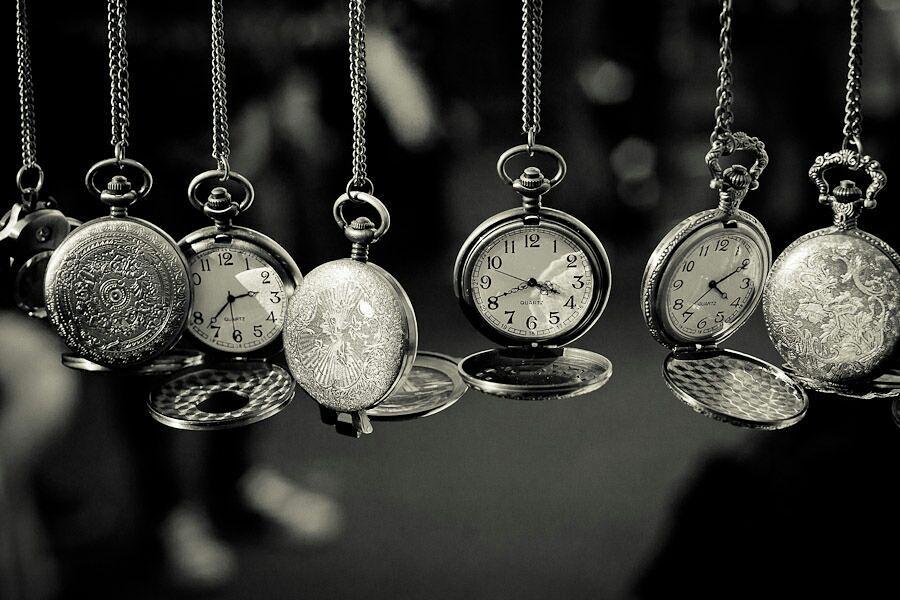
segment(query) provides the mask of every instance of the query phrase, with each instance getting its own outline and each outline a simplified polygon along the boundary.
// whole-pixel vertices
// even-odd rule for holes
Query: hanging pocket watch
[[[459,367],[463,379],[478,390],[491,394],[522,399],[560,398],[587,393],[604,385],[612,374],[612,364],[605,357],[586,350],[563,348],[589,330],[599,318],[606,305],[611,290],[611,268],[604,247],[588,227],[569,214],[542,206],[542,196],[562,180],[566,171],[565,161],[557,151],[542,145],[512,147],[499,158],[497,169],[499,176],[521,195],[522,207],[499,213],[479,225],[464,243],[456,260],[454,272],[454,291],[467,318],[488,338],[505,347],[480,352],[463,359]],[[515,181],[507,174],[507,163],[516,156],[534,153],[548,155],[556,161],[558,171],[548,180],[537,167],[528,167]]]
[[[43,318],[47,316],[44,288],[44,281],[48,262],[53,252],[69,233],[81,223],[77,220],[66,216],[57,208],[53,198],[38,199],[40,186],[32,188],[22,188],[22,201],[16,203],[0,220],[0,255],[6,263],[4,290],[16,306],[32,317]]]
[[[50,319],[62,339],[75,354],[67,365],[90,369],[83,359],[110,369],[134,369],[148,363],[174,346],[181,334],[187,319],[191,293],[186,261],[172,238],[156,225],[127,215],[127,206],[146,196],[152,186],[152,177],[145,167],[133,160],[113,158],[99,162],[90,169],[86,178],[87,188],[111,208],[111,215],[90,221],[72,232],[53,253],[47,268],[45,291]],[[143,178],[140,188],[134,190],[128,177],[123,174],[126,167],[134,170]],[[99,188],[96,180],[110,169],[115,171],[104,188]]]
[[[288,302],[284,338],[285,351],[289,369],[301,387],[321,406],[335,414],[330,418],[325,414],[322,419],[342,428],[352,428],[354,435],[373,431],[365,410],[379,406],[412,370],[417,348],[417,329],[414,311],[406,293],[393,276],[368,260],[368,246],[378,241],[390,228],[390,216],[384,204],[373,195],[362,192],[347,192],[334,203],[334,218],[352,245],[351,257],[323,264],[309,272]],[[348,221],[344,215],[344,206],[352,202],[364,202],[376,210],[380,221],[377,226],[365,216]]]
[[[254,196],[253,188],[246,178],[232,171],[229,176],[242,185],[244,195],[241,202],[234,202],[226,189],[220,186],[213,188],[205,203],[198,198],[198,189],[203,181],[223,176],[220,171],[209,171],[196,177],[188,190],[192,204],[213,220],[215,225],[192,232],[178,243],[187,258],[194,295],[186,331],[206,350],[225,355],[259,357],[278,353],[282,348],[280,342],[287,302],[302,278],[299,268],[287,252],[273,240],[254,230],[233,225],[230,220],[251,206]]]
[[[671,351],[664,363],[664,380],[675,395],[699,413],[738,426],[765,429],[780,429],[794,424],[805,416],[808,402],[804,391],[779,369],[759,359],[735,351],[719,348],[719,344],[730,336],[750,317],[760,301],[772,258],[771,247],[767,233],[756,218],[738,208],[749,190],[758,187],[758,178],[769,160],[759,139],[735,132],[727,142],[716,141],[706,159],[713,176],[712,187],[718,190],[720,202],[718,208],[700,212],[681,222],[666,235],[654,251],[647,265],[642,282],[642,302],[644,318],[652,336]],[[755,153],[755,161],[750,169],[738,164],[723,170],[719,159],[739,150]]]
[[[833,209],[833,226],[807,233],[787,247],[775,263],[764,295],[764,312],[769,336],[795,378],[812,389],[849,396],[876,397],[900,394],[900,386],[880,381],[879,377],[897,361],[900,336],[900,255],[880,238],[858,228],[857,221],[863,209],[876,207],[876,196],[886,183],[886,178],[877,161],[852,149],[846,148],[817,157],[809,173],[819,192],[819,201]],[[852,180],[843,180],[833,191],[824,174],[835,167],[866,173],[871,180],[864,194]]]
[[[214,225],[193,232],[178,242],[188,262],[193,291],[190,312],[186,328],[194,342],[208,354],[203,366],[186,373],[177,373],[151,393],[147,401],[148,412],[157,421],[170,427],[192,430],[226,429],[251,424],[274,415],[288,406],[294,396],[294,382],[284,369],[267,361],[280,351],[284,317],[288,299],[302,279],[301,272],[289,254],[273,240],[254,230],[233,225],[231,220],[252,205],[255,193],[248,179],[233,171],[214,170],[201,173],[189,184],[188,195],[192,204],[213,220]],[[224,186],[227,181],[237,182],[242,187],[243,199],[236,203]],[[217,183],[204,203],[200,198],[200,188],[209,180]]]
[[[29,27],[25,0],[16,0],[16,15],[18,82],[21,134],[20,132],[22,163],[16,177],[16,184],[21,198],[0,220],[0,272],[2,276],[3,302],[9,301],[32,317],[46,318],[46,304],[44,294],[44,280],[48,261],[54,250],[72,230],[80,224],[77,220],[64,216],[51,197],[41,198],[45,173],[37,161],[36,126],[33,78],[30,51]]]
[[[831,206],[834,226],[811,232],[792,243],[776,261],[764,297],[764,311],[769,336],[784,360],[793,377],[810,389],[855,398],[876,398],[900,395],[900,386],[889,369],[898,366],[900,331],[900,255],[881,239],[858,228],[857,220],[864,208],[875,209],[877,195],[887,182],[878,162],[863,153],[861,99],[862,79],[861,0],[850,0],[849,52],[842,150],[817,157],[808,173],[817,190],[819,203]],[[870,180],[864,194],[849,178],[832,189],[825,175],[835,167],[855,175],[863,170]]]

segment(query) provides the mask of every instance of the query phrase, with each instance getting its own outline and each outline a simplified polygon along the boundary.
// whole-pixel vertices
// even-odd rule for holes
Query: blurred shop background
[[[745,431],[698,416],[668,393],[660,371],[666,352],[646,333],[638,303],[643,266],[661,236],[680,219],[715,204],[704,159],[714,118],[719,4],[710,0],[546,1],[544,8],[543,130],[538,139],[567,157],[569,176],[544,200],[591,225],[612,256],[614,278],[611,304],[595,328],[575,344],[608,355],[615,367],[611,383],[589,396],[556,402],[515,403],[470,392],[458,404],[431,419],[375,426],[375,434],[356,441],[336,435],[301,391],[286,412],[241,431],[196,433],[167,430],[143,414],[145,382],[80,374],[59,366],[59,346],[46,326],[5,309],[0,318],[0,598],[517,598],[649,598],[693,595],[727,597],[822,588],[850,582],[857,592],[896,581],[898,439],[887,402],[813,397],[808,418],[788,432]],[[392,232],[372,250],[372,260],[393,272],[410,293],[419,321],[420,347],[461,357],[492,345],[467,323],[452,294],[451,273],[457,250],[475,225],[518,201],[493,170],[499,153],[521,142],[520,3],[510,0],[372,0],[368,5],[369,175],[393,216]],[[349,251],[330,214],[351,173],[345,2],[225,0],[232,166],[254,182],[258,200],[239,223],[262,230],[288,248],[304,272]],[[846,0],[737,0],[734,21],[735,127],[764,139],[772,162],[743,206],[767,225],[776,253],[801,234],[831,223],[806,174],[814,156],[841,147],[848,39]],[[210,154],[209,9],[207,1],[131,1],[128,24],[131,79],[131,156],[147,165],[157,178],[152,197],[132,210],[179,238],[207,222],[187,201],[185,190],[192,176],[215,165]],[[85,220],[105,213],[81,184],[87,167],[110,154],[105,2],[29,2],[38,127],[38,158],[47,175],[45,189],[72,216]],[[862,226],[900,247],[900,0],[864,0],[863,142],[888,172],[889,185]],[[12,8],[7,8],[5,152],[7,202],[15,200],[14,174],[19,165]],[[778,363],[759,315],[725,345]]]

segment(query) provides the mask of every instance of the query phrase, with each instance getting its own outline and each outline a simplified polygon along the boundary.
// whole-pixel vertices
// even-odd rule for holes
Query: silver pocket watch
[[[64,364],[77,369],[127,371],[131,373],[158,372],[160,367],[152,363],[157,358],[166,366],[178,367],[179,362],[163,356],[180,338],[188,316],[191,294],[186,261],[172,237],[150,222],[127,215],[128,206],[147,195],[152,187],[152,177],[147,169],[138,162],[124,158],[113,158],[96,163],[89,171],[85,180],[88,189],[110,207],[111,214],[85,223],[72,232],[55,250],[47,266],[45,293],[50,320],[72,353],[63,357]],[[125,170],[132,170],[141,177],[141,186],[134,190]],[[101,175],[107,177],[105,186],[100,187],[97,180]],[[181,367],[195,359],[189,355],[185,355]]]
[[[567,170],[563,156],[551,148],[536,144],[515,146],[501,155],[496,168],[500,178],[520,194],[523,206],[496,214],[478,226],[464,243],[456,260],[453,280],[455,293],[466,316],[480,332],[504,348],[483,351],[466,357],[459,365],[460,374],[469,385],[486,393],[520,399],[560,398],[588,393],[604,385],[612,374],[612,364],[605,357],[589,351],[563,347],[579,338],[595,324],[606,306],[611,288],[611,268],[605,249],[590,229],[576,218],[564,212],[542,206],[542,196],[561,182]],[[537,167],[528,167],[515,181],[507,172],[507,163],[518,155],[544,154],[556,160],[557,169],[552,178],[546,178]]]
[[[780,429],[794,424],[805,416],[808,402],[805,392],[778,368],[754,357],[718,347],[745,323],[759,304],[772,259],[772,251],[767,233],[757,219],[739,208],[748,191],[758,187],[758,178],[769,160],[760,140],[735,132],[725,141],[716,141],[706,159],[713,177],[711,186],[719,192],[719,207],[694,214],[674,227],[656,247],[647,265],[642,282],[642,304],[645,321],[655,340],[672,351],[664,362],[663,372],[667,385],[678,398],[702,414],[738,426],[765,429]],[[738,150],[751,151],[756,158],[750,169],[738,164],[723,170],[720,159]]]
[[[232,220],[252,205],[256,193],[248,179],[233,171],[212,170],[199,174],[188,186],[190,203],[215,223],[188,234],[178,243],[188,263],[192,289],[192,301],[186,327],[194,346],[205,352],[204,366],[185,373],[178,373],[158,387],[146,400],[149,414],[162,424],[181,429],[203,429],[230,428],[258,422],[283,410],[294,397],[294,384],[283,368],[268,361],[280,352],[285,313],[288,299],[302,279],[300,270],[287,251],[271,239],[255,230],[234,225]],[[225,184],[238,184],[242,195],[240,201],[234,201]],[[201,189],[213,185],[204,202]],[[292,385],[282,385],[283,380],[290,380]]]
[[[858,227],[858,219],[864,208],[875,208],[877,194],[885,186],[886,178],[877,161],[850,148],[818,156],[808,174],[819,192],[819,202],[830,207],[833,213],[833,225],[804,235],[788,246],[775,263],[766,288],[763,304],[768,334],[793,377],[811,389],[846,396],[864,398],[900,395],[900,384],[884,377],[886,371],[897,366],[900,337],[900,255],[884,241]],[[824,175],[835,167],[865,172],[871,181],[863,193],[852,180],[843,180],[833,190]]]

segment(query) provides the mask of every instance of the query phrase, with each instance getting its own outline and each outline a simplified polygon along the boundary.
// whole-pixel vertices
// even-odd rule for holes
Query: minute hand
[[[727,279],[736,273],[746,268],[746,265],[741,265],[733,271],[724,277],[716,281],[716,285],[720,284]]]

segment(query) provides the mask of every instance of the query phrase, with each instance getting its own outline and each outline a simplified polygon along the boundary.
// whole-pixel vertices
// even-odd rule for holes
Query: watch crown
[[[108,182],[105,190],[99,195],[102,202],[111,207],[111,214],[114,216],[124,216],[127,212],[127,207],[137,200],[137,194],[132,188],[132,186],[128,178],[122,175],[115,175]]]
[[[362,262],[366,262],[368,258],[368,247],[374,237],[376,229],[374,222],[366,217],[358,217],[345,226],[344,231],[345,237],[352,243],[351,254],[351,259]]]
[[[217,186],[211,190],[207,200],[203,207],[203,211],[206,216],[213,220],[216,225],[220,227],[226,227],[230,224],[230,220],[239,214],[240,210],[239,205],[233,201],[231,196],[227,189],[221,186]]]
[[[522,187],[529,190],[535,189],[541,186],[545,179],[544,179],[543,175],[539,169],[535,167],[527,167],[519,179],[519,182]]]
[[[859,200],[863,194],[862,190],[851,180],[842,180],[838,186],[834,190],[833,195],[837,201],[845,203]]]

